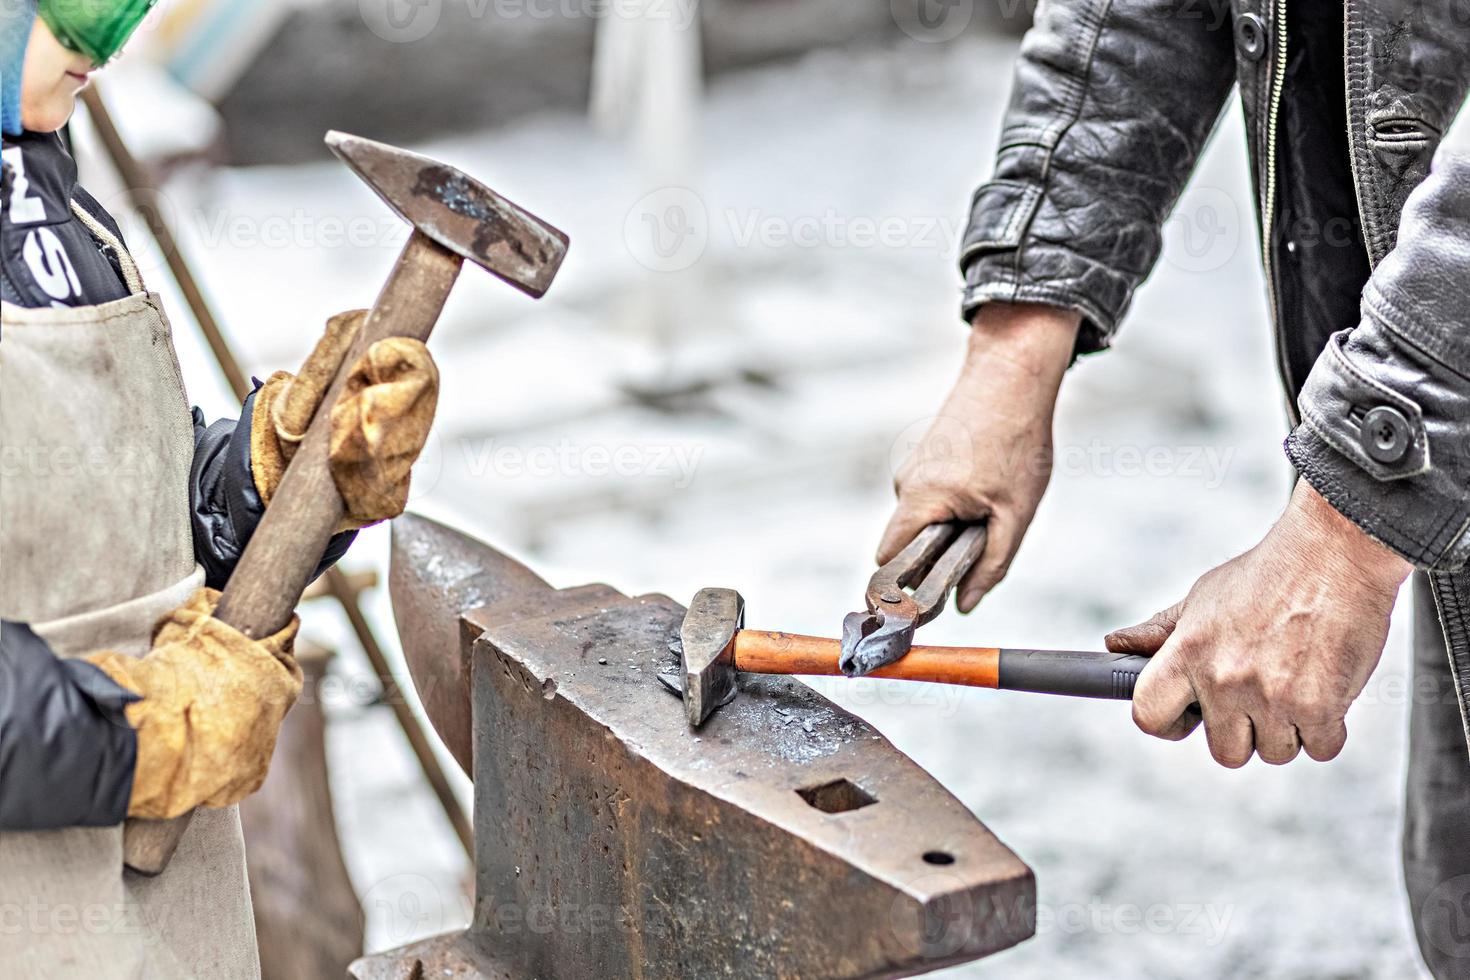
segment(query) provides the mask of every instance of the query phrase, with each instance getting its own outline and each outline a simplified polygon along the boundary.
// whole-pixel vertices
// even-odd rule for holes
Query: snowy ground
[[[986,172],[1014,54],[1006,43],[973,41],[827,54],[722,80],[708,96],[696,192],[641,186],[623,149],[574,118],[553,118],[425,146],[565,227],[575,244],[558,284],[539,306],[482,275],[467,272],[434,340],[445,384],[436,444],[419,468],[413,506],[507,548],[560,586],[596,580],[685,599],[703,584],[740,587],[753,625],[832,635],[859,599],[889,506],[892,468],[940,400],[962,351],[954,251],[970,192]],[[1411,977],[1418,969],[1397,862],[1405,719],[1406,622],[1398,622],[1378,675],[1350,718],[1351,740],[1338,762],[1225,771],[1211,763],[1201,738],[1170,745],[1137,734],[1123,705],[866,683],[820,686],[874,723],[939,778],[1037,871],[1041,904],[1040,933],[1019,948],[944,975],[956,977]],[[1232,110],[1170,228],[1166,258],[1139,297],[1117,350],[1076,367],[1062,393],[1058,474],[1011,575],[969,619],[948,615],[924,630],[927,642],[1097,648],[1104,633],[1180,598],[1198,573],[1255,543],[1281,509],[1289,479],[1278,445],[1286,427],[1266,327],[1238,110]],[[185,244],[253,372],[296,364],[328,312],[369,302],[403,239],[398,223],[340,165],[220,172],[169,193]],[[463,922],[462,860],[385,708],[337,707],[331,741],[339,816],[376,950]],[[194,399],[215,415],[230,408],[177,301],[180,349]],[[337,669],[348,680],[365,671],[331,607],[311,609],[307,629],[345,650]],[[386,533],[368,532],[350,563],[385,568]],[[373,596],[372,613],[385,639],[395,636],[385,596]]]

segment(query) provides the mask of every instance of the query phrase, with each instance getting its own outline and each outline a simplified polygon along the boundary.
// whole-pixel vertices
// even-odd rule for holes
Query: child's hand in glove
[[[437,403],[439,373],[424,343],[400,337],[376,341],[351,367],[346,388],[331,410],[330,466],[335,485],[343,498],[346,514],[342,531],[398,516],[407,504],[410,470],[426,442]],[[257,394],[252,416],[251,468],[258,493],[267,505],[347,353],[360,332],[367,311],[358,310],[332,316],[324,334],[297,375],[276,371]]]
[[[282,719],[302,689],[303,675],[291,652],[300,620],[295,615],[282,631],[255,641],[212,616],[221,594],[205,587],[156,625],[151,652],[139,659],[104,650],[84,658],[143,699],[125,707],[127,720],[137,730],[137,753],[128,816],[166,820],[201,806],[223,807],[236,803],[259,788],[265,778]]]

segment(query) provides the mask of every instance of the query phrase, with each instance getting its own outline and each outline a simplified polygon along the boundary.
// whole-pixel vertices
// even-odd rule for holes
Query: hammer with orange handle
[[[661,681],[682,695],[689,723],[697,729],[719,707],[736,696],[738,673],[840,675],[840,640],[744,629],[744,600],[734,589],[706,588],[695,594],[681,626],[681,669],[677,675],[661,675]],[[881,679],[921,681],[1092,698],[1131,700],[1136,679],[1150,658],[1143,655],[991,648],[914,646],[899,659],[866,674]]]

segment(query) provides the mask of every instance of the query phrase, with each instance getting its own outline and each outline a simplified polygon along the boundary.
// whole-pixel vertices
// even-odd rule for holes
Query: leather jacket
[[[1078,355],[1108,347],[1131,298],[1159,256],[1162,228],[1235,86],[1244,109],[1254,195],[1280,372],[1294,426],[1285,449],[1301,477],[1365,531],[1431,575],[1462,707],[1470,709],[1470,308],[1470,158],[1435,151],[1470,89],[1470,5],[1461,0],[1348,0],[1342,5],[1296,0],[1042,0],[1023,46],[992,180],[977,189],[962,249],[965,319],[986,301],[1038,302],[1079,311],[1083,318]]]

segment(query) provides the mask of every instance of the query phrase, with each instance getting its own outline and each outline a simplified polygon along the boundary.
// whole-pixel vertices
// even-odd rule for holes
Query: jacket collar
[[[6,141],[4,149],[5,174],[0,200],[6,223],[27,226],[58,224],[71,219],[70,205],[77,183],[77,166],[58,134],[25,132]],[[19,195],[23,195],[24,201],[13,200]]]

